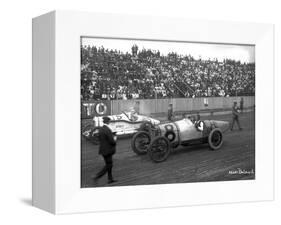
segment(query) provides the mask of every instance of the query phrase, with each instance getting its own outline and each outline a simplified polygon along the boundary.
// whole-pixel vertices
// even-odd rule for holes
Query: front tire
[[[147,154],[147,151],[151,141],[151,138],[149,133],[145,131],[138,131],[133,137],[131,143],[132,150],[138,155],[142,155]]]
[[[99,143],[99,139],[98,132],[99,128],[92,125],[88,125],[84,128],[83,128],[82,132],[82,136],[87,140],[94,144],[94,145],[98,145]]]
[[[216,150],[220,148],[222,146],[223,142],[223,138],[222,131],[218,128],[214,128],[216,129],[213,129],[210,133],[208,137],[208,141],[209,145],[212,150]]]
[[[159,163],[157,162],[162,162],[166,160],[168,157],[170,153],[171,149],[169,140],[165,137],[159,136],[161,137],[156,137],[151,143],[148,150],[148,154],[153,161]]]

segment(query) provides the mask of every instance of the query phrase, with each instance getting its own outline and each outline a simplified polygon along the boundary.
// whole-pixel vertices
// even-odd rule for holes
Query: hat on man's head
[[[103,123],[107,123],[106,124],[110,122],[111,119],[108,117],[103,117]]]

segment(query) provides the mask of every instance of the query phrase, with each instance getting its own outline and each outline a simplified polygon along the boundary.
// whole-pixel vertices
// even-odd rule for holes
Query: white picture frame
[[[54,11],[33,19],[33,192],[33,205],[52,213],[58,214],[99,211],[135,209],[197,205],[205,204],[266,201],[274,199],[274,111],[274,95],[273,91],[274,77],[274,26],[270,24],[191,20],[176,18],[125,15],[64,11]],[[256,79],[256,174],[255,180],[193,183],[170,184],[96,188],[80,188],[80,181],[80,40],[80,36],[157,40],[218,43],[255,45]]]

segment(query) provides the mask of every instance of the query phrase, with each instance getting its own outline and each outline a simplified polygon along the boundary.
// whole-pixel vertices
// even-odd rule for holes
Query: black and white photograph
[[[256,175],[255,164],[255,46],[251,45],[155,40],[127,39],[92,37],[81,37],[81,63],[80,67],[81,113],[81,188],[123,186],[186,183],[243,180],[254,180]]]

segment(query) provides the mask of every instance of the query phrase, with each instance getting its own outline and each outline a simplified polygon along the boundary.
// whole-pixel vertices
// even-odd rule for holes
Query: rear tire
[[[222,131],[218,128],[214,128],[216,129],[213,129],[210,133],[208,137],[208,142],[211,149],[212,150],[216,150],[220,148],[222,146],[223,142],[223,138]]]
[[[170,153],[171,149],[169,140],[165,137],[159,136],[161,137],[155,137],[157,138],[153,139],[150,145],[148,150],[148,154],[153,161],[159,163],[157,162],[162,162],[166,160],[168,157]]]
[[[147,154],[147,151],[149,147],[151,140],[150,134],[148,132],[144,131],[138,131],[133,137],[131,143],[132,150],[138,155],[142,155]]]

